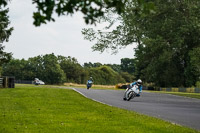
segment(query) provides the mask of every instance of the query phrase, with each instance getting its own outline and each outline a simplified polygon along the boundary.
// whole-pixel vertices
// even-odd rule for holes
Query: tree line
[[[125,58],[121,59],[121,64],[108,64],[94,63],[88,62],[90,63],[84,63],[84,65],[83,66],[78,63],[77,59],[74,58],[69,56],[68,57],[62,56],[61,55],[55,56],[52,52],[52,54],[41,55],[27,59],[28,60],[22,59],[11,59],[9,63],[4,63],[2,67],[2,72],[1,72],[3,76],[14,76],[16,80],[29,80],[33,81],[35,79],[33,78],[38,78],[42,80],[47,84],[62,84],[66,82],[69,82],[81,84],[85,84],[89,77],[93,77],[94,81],[95,84],[108,85],[114,85],[120,83],[132,82],[134,79],[133,72],[134,74],[134,59]]]

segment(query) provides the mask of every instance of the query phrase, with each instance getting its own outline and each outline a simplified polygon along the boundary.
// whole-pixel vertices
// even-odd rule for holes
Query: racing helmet
[[[137,80],[137,85],[141,85],[142,84],[142,80],[140,79]]]

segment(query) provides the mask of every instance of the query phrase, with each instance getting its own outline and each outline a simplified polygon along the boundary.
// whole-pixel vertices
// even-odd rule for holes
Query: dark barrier
[[[3,79],[4,78],[0,77],[0,88],[3,88]]]
[[[7,76],[3,76],[1,77],[0,78],[0,87],[3,88],[15,88],[15,77]]]

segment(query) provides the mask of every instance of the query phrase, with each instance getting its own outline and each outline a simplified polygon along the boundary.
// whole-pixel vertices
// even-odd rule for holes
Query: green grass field
[[[0,133],[134,133],[193,133],[198,131],[177,125],[158,119],[122,109],[101,104],[86,98],[72,90],[68,89],[50,88],[50,86],[25,86],[17,86],[16,88],[8,89],[0,89]]]

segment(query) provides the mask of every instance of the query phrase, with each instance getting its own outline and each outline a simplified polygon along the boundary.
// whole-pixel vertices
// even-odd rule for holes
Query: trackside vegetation
[[[83,66],[78,63],[77,59],[74,58],[69,56],[67,57],[60,55],[56,56],[53,52],[52,54],[48,54],[36,56],[37,57],[32,57],[26,60],[24,59],[11,59],[9,63],[4,63],[2,67],[2,73],[0,73],[4,76],[14,76],[16,81],[17,79],[18,81],[25,80],[32,81],[35,79],[33,78],[38,78],[42,80],[47,84],[57,84],[70,83],[85,84],[89,78],[89,77],[93,77],[94,81],[95,84],[106,85],[114,85],[120,83],[132,82],[134,78],[133,73],[135,69],[134,68],[134,59],[124,58],[121,59],[121,63],[120,65],[114,64],[108,64],[94,63],[88,62],[90,63],[84,63],[84,65]]]
[[[185,132],[190,133],[195,133],[200,132],[195,130],[177,125],[155,118],[122,109],[101,104],[86,98],[71,89],[53,88],[49,86],[32,86],[18,86],[14,89],[0,89],[0,132],[13,133],[13,132],[18,133],[35,133],[39,132],[46,133],[58,133],[62,132],[69,133],[90,133],[101,133],[117,133],[115,132],[126,133],[134,132],[141,133],[181,133]]]

